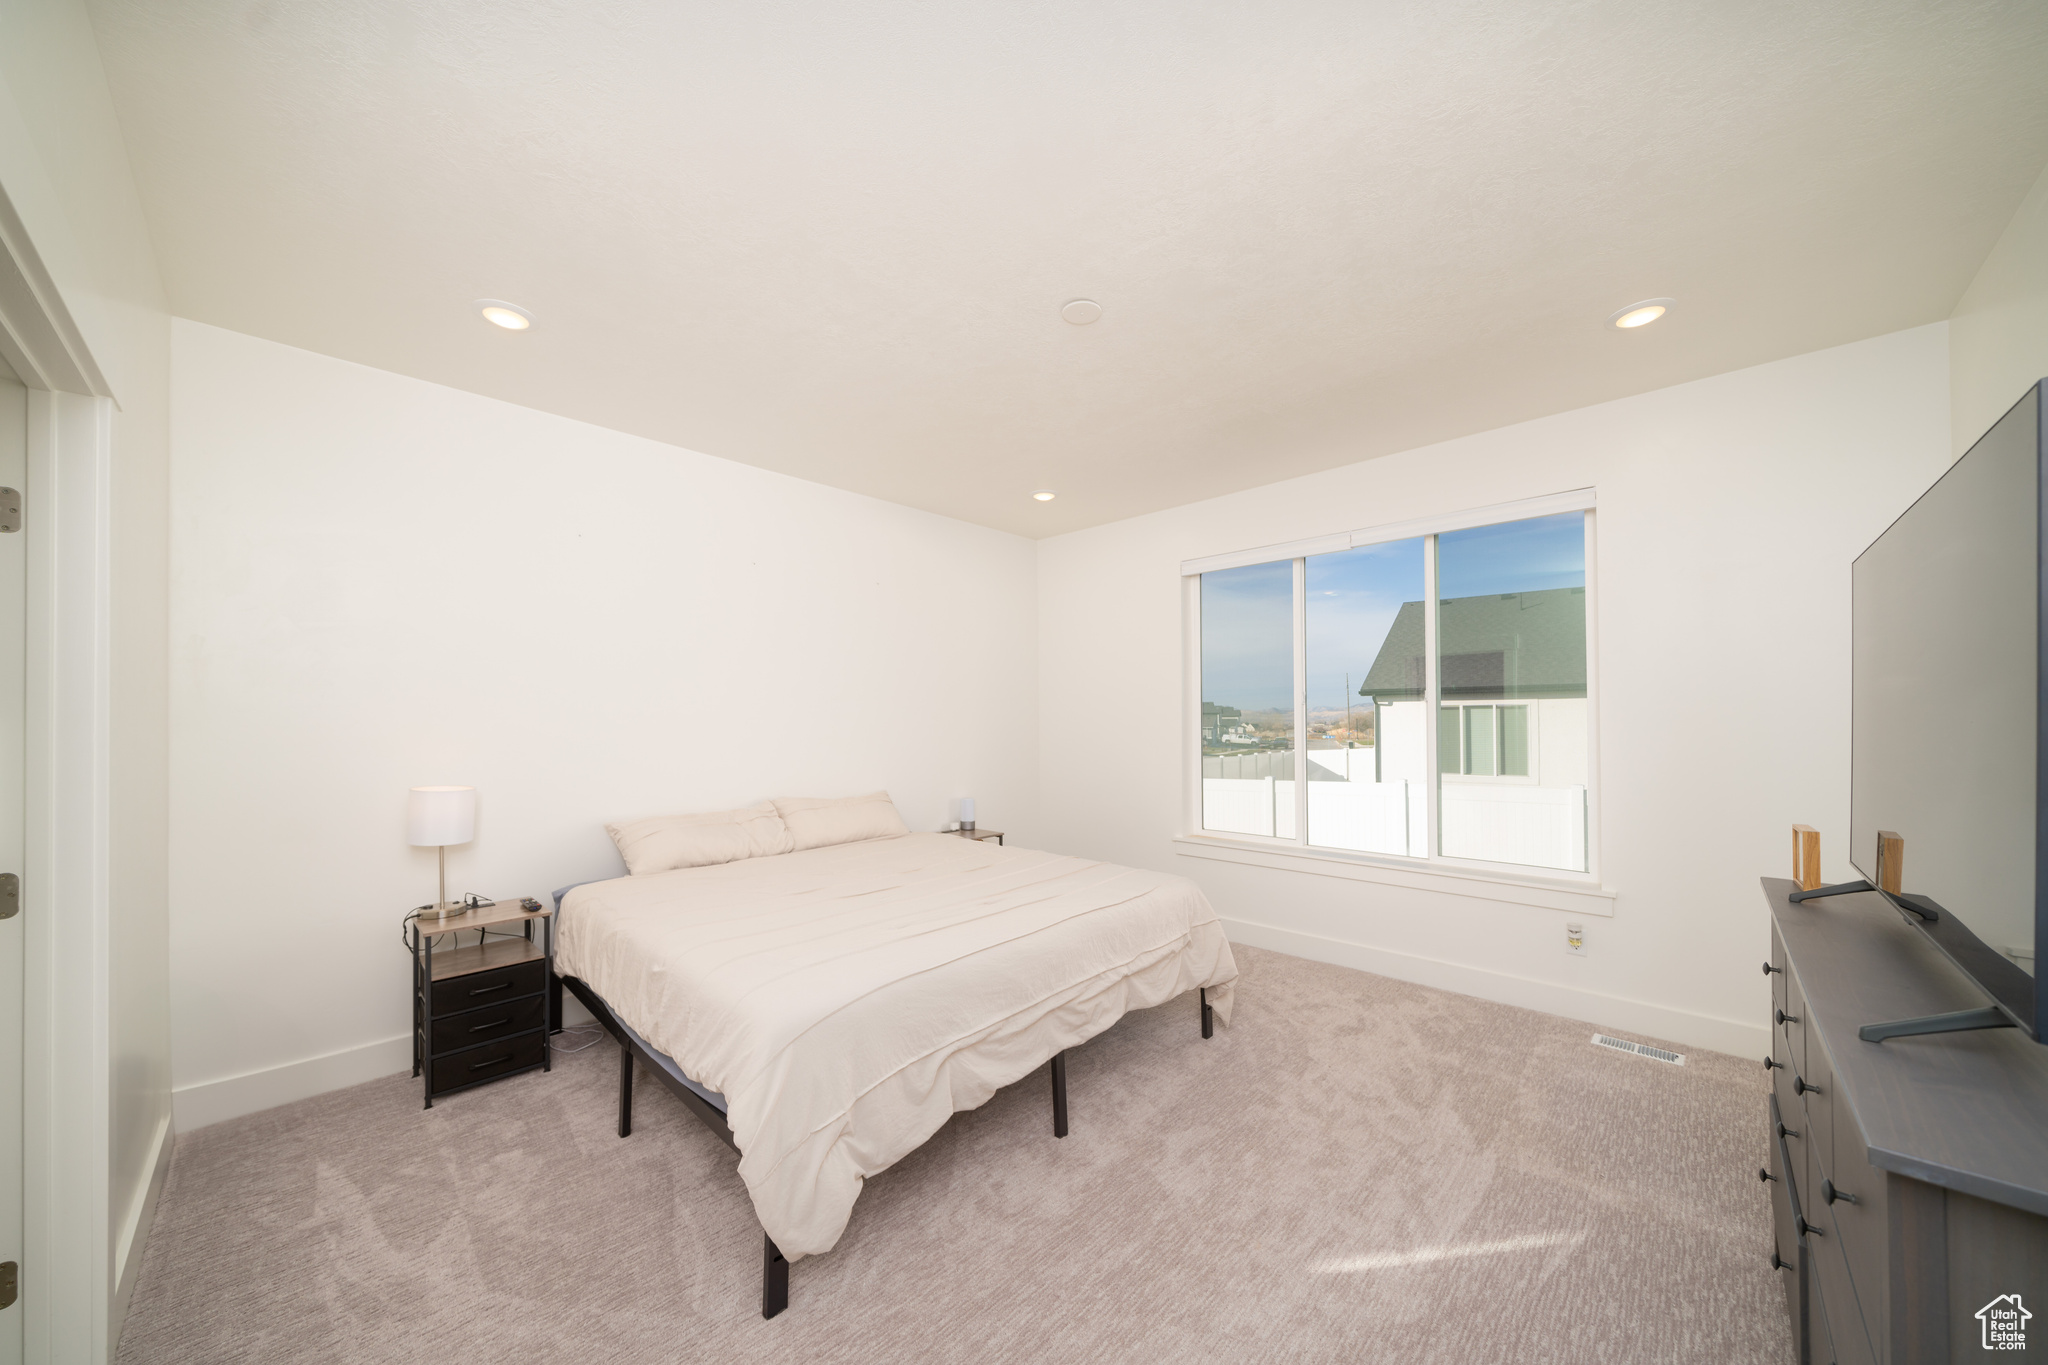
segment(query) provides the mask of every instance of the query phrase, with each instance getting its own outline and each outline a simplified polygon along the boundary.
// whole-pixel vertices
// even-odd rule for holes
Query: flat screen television
[[[2038,384],[1853,562],[1851,861],[1873,886],[1883,887],[1886,871],[1878,865],[1879,833],[1896,833],[1903,842],[1893,903],[1988,994],[2006,1020],[2039,1038],[2036,1021],[2048,1016],[2032,954],[2048,932],[2048,683],[2048,558],[2044,558],[2044,516],[2048,516],[2048,447],[2043,444],[2044,381]]]

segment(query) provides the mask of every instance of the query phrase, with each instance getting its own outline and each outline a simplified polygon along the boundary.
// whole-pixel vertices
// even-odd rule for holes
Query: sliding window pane
[[[1438,537],[1439,661],[1443,715],[1439,781],[1441,853],[1448,856],[1576,871],[1587,870],[1587,683],[1584,513],[1574,512],[1446,533]]]
[[[1529,775],[1528,758],[1529,745],[1528,728],[1528,704],[1516,705],[1504,705],[1497,708],[1499,720],[1501,752],[1501,774],[1507,776],[1525,777]]]
[[[1427,785],[1423,541],[1417,538],[1306,558],[1308,841],[1319,846],[1406,856],[1426,856]]]
[[[1465,706],[1464,711],[1464,761],[1463,772],[1468,775],[1495,776],[1494,757],[1494,708],[1490,706]]]
[[[1209,572],[1201,575],[1202,725],[1202,826],[1208,831],[1295,838],[1293,560]]]

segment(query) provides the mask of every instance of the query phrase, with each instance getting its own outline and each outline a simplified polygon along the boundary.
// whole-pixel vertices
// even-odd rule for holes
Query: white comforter
[[[830,1250],[844,1230],[863,1183],[917,1148],[955,1112],[976,1107],[1062,1050],[1104,1031],[1123,1015],[1205,985],[1218,1017],[1228,1022],[1237,970],[1216,914],[1196,886],[1180,877],[934,834],[911,835],[584,885],[564,898],[557,937],[556,970],[587,982],[638,1032],[699,1082],[724,1094],[745,1180],[763,1227],[790,1260]]]

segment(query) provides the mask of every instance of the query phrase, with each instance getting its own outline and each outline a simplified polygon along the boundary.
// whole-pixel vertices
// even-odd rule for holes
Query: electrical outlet
[[[1569,955],[1585,956],[1587,951],[1584,925],[1577,923],[1569,923],[1565,926],[1566,932],[1565,950]]]

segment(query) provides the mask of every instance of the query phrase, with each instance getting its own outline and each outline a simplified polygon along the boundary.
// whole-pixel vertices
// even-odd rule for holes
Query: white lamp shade
[[[416,846],[438,846],[467,843],[475,837],[476,788],[468,786],[425,786],[410,789],[408,799],[408,821],[409,843]]]

